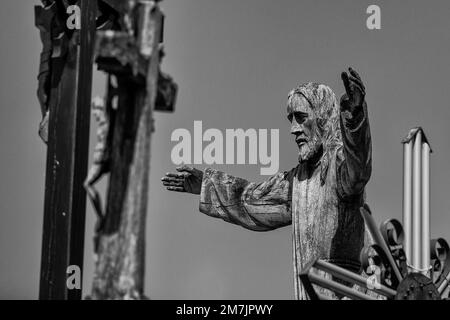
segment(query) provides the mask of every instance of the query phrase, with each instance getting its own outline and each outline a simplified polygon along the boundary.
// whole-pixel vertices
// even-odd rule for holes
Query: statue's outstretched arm
[[[254,231],[267,231],[282,227],[291,224],[292,220],[291,215],[291,198],[290,186],[291,182],[287,173],[278,173],[262,183],[253,183],[241,178],[234,177],[225,173],[208,168],[204,172],[200,197],[200,211],[210,216],[220,218],[226,221]]]
[[[220,218],[226,221],[254,231],[268,231],[291,224],[291,197],[290,186],[292,182],[290,178],[293,174],[287,173],[278,173],[262,183],[252,183],[244,179],[238,178],[219,171],[208,168],[204,172],[187,166],[177,168],[178,173],[168,173],[162,179],[164,186],[171,191],[192,193],[200,195],[200,204],[199,208],[201,212],[213,217]]]

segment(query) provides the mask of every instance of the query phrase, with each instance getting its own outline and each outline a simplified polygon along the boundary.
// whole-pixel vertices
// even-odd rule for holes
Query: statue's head
[[[311,159],[316,159],[319,153],[326,154],[333,148],[338,146],[342,143],[339,120],[339,107],[334,92],[327,86],[322,84],[312,83],[308,83],[298,86],[289,93],[287,107],[288,118],[291,123],[291,132],[294,136],[299,149],[299,162],[306,162]]]

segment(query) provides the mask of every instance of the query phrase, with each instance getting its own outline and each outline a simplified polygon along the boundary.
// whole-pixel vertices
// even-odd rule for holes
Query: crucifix
[[[68,273],[72,270],[81,274],[83,263],[85,212],[86,201],[83,183],[87,170],[91,89],[92,77],[92,63],[97,7],[96,1],[83,0],[75,1],[58,1],[42,0],[43,6],[35,6],[36,25],[40,31],[43,46],[40,62],[38,95],[43,117],[39,131],[40,136],[47,144],[47,161],[45,191],[42,253],[39,298],[63,300],[81,298],[81,288],[79,283],[74,286],[67,286]],[[76,4],[80,9],[80,27],[77,31],[67,28],[68,8]]]
[[[68,270],[82,270],[83,258],[86,190],[98,219],[95,229],[95,271],[91,299],[145,299],[143,292],[145,253],[145,230],[150,162],[150,141],[154,128],[152,111],[173,111],[178,88],[171,77],[160,71],[160,62],[164,54],[162,40],[164,15],[159,8],[158,1],[126,1],[120,0],[43,1],[43,7],[36,7],[36,24],[40,30],[43,46],[39,76],[38,96],[43,116],[39,133],[48,146],[40,299],[81,299],[81,287],[68,286]],[[88,140],[91,99],[92,67],[95,58],[98,69],[108,74],[106,99],[93,99],[92,110],[98,121],[98,143],[94,152],[94,164],[87,175]],[[76,4],[80,9],[80,30],[68,30],[68,8]],[[109,184],[104,209],[95,185],[105,174],[109,174]]]
[[[160,71],[160,62],[164,54],[163,47],[163,26],[164,16],[158,5],[158,1],[120,1],[108,0],[103,2],[110,10],[112,19],[98,32],[95,53],[98,69],[108,74],[106,99],[97,99],[92,103],[99,120],[98,143],[94,155],[94,163],[88,175],[85,185],[97,216],[94,241],[95,253],[95,271],[91,295],[91,299],[145,299],[143,286],[145,269],[145,231],[150,165],[151,137],[154,130],[153,111],[173,111],[178,88],[170,76]],[[105,207],[101,203],[101,198],[95,187],[96,182],[103,176],[109,173],[109,182]]]

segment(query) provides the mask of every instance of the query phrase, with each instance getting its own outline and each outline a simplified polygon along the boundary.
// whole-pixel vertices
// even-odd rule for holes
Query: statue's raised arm
[[[366,202],[364,189],[371,175],[371,140],[364,85],[359,75],[349,67],[349,73],[342,73],[342,78],[346,92],[339,102],[331,88],[323,84],[310,82],[297,86],[288,94],[287,116],[298,152],[298,164],[292,171],[277,174],[262,183],[255,183],[209,168],[203,172],[189,167],[178,168],[178,173],[169,173],[163,179],[163,183],[170,191],[188,192],[200,195],[200,211],[208,215],[257,231],[267,231],[290,224],[293,224],[293,257],[295,298],[306,299],[307,295],[299,279],[301,270],[310,262],[317,259],[322,259],[357,273],[361,266],[359,256],[364,244],[365,225],[358,209]]]
[[[341,75],[346,93],[342,96],[340,101],[341,113],[341,129],[343,145],[343,161],[338,164],[338,192],[342,197],[357,195],[363,192],[365,186],[370,178],[372,166],[371,157],[372,152],[371,143],[371,137],[368,117],[367,106],[365,99],[365,87],[358,73],[349,67],[349,75],[345,71]]]

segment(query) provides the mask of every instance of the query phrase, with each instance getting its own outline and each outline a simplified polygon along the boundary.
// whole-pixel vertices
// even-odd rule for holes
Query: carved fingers
[[[365,87],[362,80],[360,76],[356,71],[351,68],[348,68],[349,73],[345,72],[341,72],[341,78],[343,82],[346,92],[341,98],[340,104],[342,109],[352,111],[357,107],[361,106],[364,101],[365,95]]]
[[[350,67],[349,69],[350,75],[350,80],[359,86],[361,91],[364,93],[365,93],[365,87],[362,80],[360,76],[355,70]]]
[[[166,175],[161,179],[163,184],[166,188],[167,190],[181,192],[187,192],[184,188],[185,179],[188,174],[176,173],[166,173]]]
[[[163,184],[167,190],[171,191],[180,192],[186,192],[196,194],[200,194],[200,192],[203,176],[203,172],[194,168],[186,166],[176,168],[177,172],[175,173],[168,173],[161,179]]]

